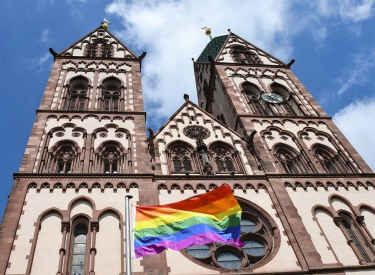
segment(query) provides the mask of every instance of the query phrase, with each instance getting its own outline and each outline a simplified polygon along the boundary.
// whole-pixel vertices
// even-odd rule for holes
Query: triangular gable
[[[227,136],[231,136],[232,143],[235,140],[240,140],[243,138],[239,134],[215,118],[209,113],[204,110],[189,100],[188,100],[157,130],[154,135],[154,139],[163,139],[166,132],[169,132],[177,127],[179,132],[176,136],[176,140],[181,139],[183,135],[183,129],[187,126],[191,125],[195,125],[202,126],[209,129],[210,131],[214,131],[214,129],[221,129],[221,132]],[[218,135],[212,132],[213,136],[217,136]],[[193,140],[190,141],[193,142]]]
[[[211,55],[215,62],[242,64],[235,60],[232,54],[233,46],[242,46],[257,57],[261,64],[265,65],[278,66],[286,66],[288,65],[278,59],[239,36],[233,33],[228,34],[230,35],[221,36],[213,38],[207,45],[199,57],[196,62],[209,62],[208,55]]]
[[[102,26],[100,26],[94,30],[68,47],[64,50],[55,56],[64,56],[81,57],[85,56],[85,49],[86,45],[91,44],[96,44],[99,50],[103,44],[111,45],[113,48],[113,58],[127,58],[138,59],[138,57],[119,40],[109,31]],[[100,53],[98,53],[97,57],[100,57]]]

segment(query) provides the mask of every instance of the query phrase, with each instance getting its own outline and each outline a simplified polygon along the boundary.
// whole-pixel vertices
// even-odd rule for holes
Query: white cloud
[[[46,43],[49,41],[49,29],[44,29],[42,32],[42,34],[40,40],[41,42]]]
[[[341,20],[346,23],[363,21],[371,17],[373,12],[373,8],[375,0],[364,0],[360,1],[354,0],[316,0],[310,2],[310,5],[315,8],[318,13],[322,16],[329,17],[340,17]]]
[[[361,101],[357,101],[347,106],[334,115],[333,120],[343,133],[356,149],[358,152],[364,159],[374,172],[375,170],[375,156],[373,147],[374,143],[375,129],[374,125],[375,111],[375,96]]]
[[[146,107],[149,113],[148,121],[160,125],[163,119],[170,116],[183,101],[182,94],[187,93],[193,101],[196,101],[195,83],[191,58],[197,58],[209,41],[201,28],[205,26],[212,28],[213,36],[226,35],[228,27],[237,34],[282,60],[288,62],[291,58],[293,50],[291,43],[293,36],[303,31],[309,31],[320,44],[329,35],[326,25],[331,23],[328,19],[332,18],[341,22],[365,20],[371,16],[372,12],[373,1],[366,0],[359,3],[352,1],[333,1],[329,0],[312,1],[309,5],[301,4],[289,0],[281,1],[274,0],[264,1],[219,1],[183,0],[179,1],[165,0],[154,1],[142,0],[114,0],[106,8],[106,12],[111,16],[117,16],[123,24],[123,30],[114,33],[126,44],[136,46],[133,50],[138,52],[147,51],[147,55],[142,64],[142,77],[143,89]],[[112,24],[111,30],[118,27]]]
[[[342,77],[338,79],[341,85],[337,93],[340,95],[347,91],[354,85],[362,84],[368,81],[368,74],[371,68],[375,67],[375,51],[368,53],[363,53],[355,55],[352,60],[353,64],[350,68],[344,72]]]
[[[126,1],[116,0],[106,7],[106,13],[118,16],[126,29],[117,34],[125,44],[136,45],[138,52],[147,51],[147,55],[142,64],[142,80],[145,97],[149,118],[164,119],[171,114],[184,102],[183,93],[189,94],[192,100],[196,100],[195,81],[193,75],[193,66],[191,57],[196,59],[209,41],[209,39],[201,28],[205,26],[212,28],[213,36],[228,34],[227,28],[262,48],[269,51],[280,59],[288,60],[292,50],[288,38],[288,34],[284,32],[287,26],[288,1],[270,1],[254,2],[250,4],[241,1],[239,6],[231,1],[154,1]]]
[[[48,52],[43,55],[36,58],[32,59],[32,70],[33,68],[36,72],[40,73],[44,68],[45,63],[51,58],[51,54]]]

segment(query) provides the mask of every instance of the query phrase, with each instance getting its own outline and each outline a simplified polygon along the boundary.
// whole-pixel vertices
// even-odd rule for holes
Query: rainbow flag
[[[222,186],[204,194],[178,202],[164,205],[152,206],[137,206],[134,237],[134,248],[136,258],[159,253],[168,248],[175,250],[180,250],[191,246],[207,244],[213,242],[223,242],[239,246],[244,246],[240,240],[240,224],[242,209],[233,195],[230,187],[226,185]]]

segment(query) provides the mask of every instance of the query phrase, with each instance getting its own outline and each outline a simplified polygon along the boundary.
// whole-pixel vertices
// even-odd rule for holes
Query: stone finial
[[[189,95],[188,94],[184,94],[183,99],[184,97],[185,101],[188,101],[189,99]]]

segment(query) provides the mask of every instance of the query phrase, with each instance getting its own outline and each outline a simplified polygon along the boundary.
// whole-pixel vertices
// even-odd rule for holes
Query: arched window
[[[226,146],[219,144],[215,144],[213,145],[212,145],[210,150],[212,155],[212,159],[215,165],[215,170],[219,173],[226,173],[237,172],[240,170],[237,162],[239,161],[238,157],[234,151],[233,149],[230,149]]]
[[[273,83],[271,86],[272,92],[273,93],[278,95],[282,97],[283,101],[281,103],[275,104],[274,105],[280,115],[293,116],[304,116],[304,114],[299,106],[293,97],[292,94],[290,94],[286,88],[281,85],[277,83]]]
[[[168,151],[169,155],[169,159],[171,160],[170,167],[170,171],[172,171],[172,173],[180,173],[193,172],[195,167],[192,154],[192,150],[185,146],[181,145],[176,145],[178,146],[174,146]]]
[[[87,44],[85,48],[86,51],[85,54],[86,57],[95,57],[97,56],[97,52],[98,46],[97,44]]]
[[[104,58],[111,58],[113,55],[113,46],[109,44],[103,44],[101,47],[101,57]]]
[[[343,212],[339,214],[340,219],[336,219],[336,223],[340,228],[343,232],[348,241],[349,246],[350,245],[360,261],[363,261],[369,263],[373,262],[375,260],[375,256],[374,249],[368,245],[369,241],[366,236],[362,233],[359,225],[351,216]]]
[[[236,46],[232,46],[231,53],[234,60],[239,63],[246,64],[262,64],[262,63],[257,55],[249,50],[245,46],[235,45]]]
[[[241,240],[244,244],[243,248],[236,247],[229,244],[219,242],[190,247],[182,250],[181,253],[190,259],[194,259],[194,262],[207,268],[227,273],[229,269],[241,272],[249,271],[249,268],[257,268],[264,265],[276,255],[277,249],[280,242],[279,238],[280,234],[276,224],[268,214],[258,206],[238,197],[237,199],[242,208],[241,231]]]
[[[323,145],[318,145],[320,146],[314,146],[313,149],[314,156],[318,161],[324,170],[328,173],[336,174],[337,173],[347,173],[348,170],[345,167],[339,155],[334,153],[334,151],[329,148],[328,147]]]
[[[48,171],[51,173],[70,173],[74,172],[74,165],[79,155],[77,146],[72,142],[68,141],[64,141],[51,148],[50,159],[53,159],[48,164]]]
[[[106,111],[118,111],[122,110],[120,102],[123,87],[118,79],[114,77],[110,77],[103,81],[102,88],[102,103],[101,110]]]
[[[270,110],[267,103],[263,101],[260,100],[260,91],[257,86],[249,82],[245,82],[240,86],[242,86],[243,92],[246,98],[250,108],[253,113],[259,115],[271,115]],[[267,108],[268,112],[265,112]]]
[[[301,155],[296,153],[296,151],[290,147],[285,145],[279,145],[274,148],[275,153],[275,156],[278,160],[281,165],[281,166],[286,173],[293,174],[301,174],[306,173],[308,172],[306,168],[306,166]]]
[[[107,142],[98,147],[96,154],[96,168],[99,173],[112,174],[120,173],[124,173],[126,169],[126,163],[127,155],[124,148],[120,144],[112,142]]]
[[[85,78],[80,76],[72,79],[69,84],[69,89],[68,89],[65,101],[65,105],[64,109],[66,110],[75,111],[82,111],[86,109],[87,108],[86,104],[87,98],[87,92],[89,81]]]
[[[71,275],[82,275],[86,274],[85,271],[85,260],[86,252],[87,240],[87,236],[88,230],[86,225],[82,223],[79,224],[74,227],[73,241],[72,254]]]

